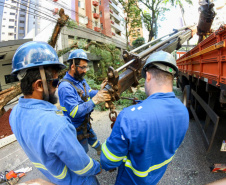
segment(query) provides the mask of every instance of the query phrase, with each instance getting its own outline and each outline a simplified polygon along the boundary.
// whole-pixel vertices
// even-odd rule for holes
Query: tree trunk
[[[59,14],[60,18],[57,21],[57,23],[55,27],[50,40],[48,44],[52,46],[54,48],[56,44],[58,36],[62,28],[65,25],[69,18],[69,16],[64,14],[64,9],[61,8],[59,12]]]
[[[20,83],[16,84],[18,85],[12,86],[12,87],[1,92],[0,97],[0,118],[5,112],[4,107],[7,103],[20,94],[21,94]]]

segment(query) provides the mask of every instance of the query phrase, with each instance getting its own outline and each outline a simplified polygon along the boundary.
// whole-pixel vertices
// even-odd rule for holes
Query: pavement
[[[186,184],[197,185],[203,185],[226,177],[226,173],[211,173],[210,168],[213,163],[226,163],[226,152],[220,152],[221,143],[223,139],[226,139],[224,133],[225,133],[226,125],[224,124],[226,119],[225,112],[223,112],[221,116],[222,116],[213,146],[213,149],[208,153],[206,153],[201,133],[196,123],[193,119],[190,120],[189,127],[183,142],[176,153],[174,158],[168,167],[163,177],[157,185],[182,185]],[[36,169],[27,157],[20,146],[17,141],[16,141],[0,149],[0,171],[4,171],[15,170],[26,167],[33,167],[32,171],[27,173],[25,177],[21,178],[20,183],[25,182],[29,180],[40,178],[48,181],[48,179],[40,172]],[[111,123],[108,116],[109,111],[102,112],[95,110],[92,114],[93,120],[93,127],[97,134],[100,141],[103,143],[110,134],[111,130],[110,125]],[[116,171],[111,173],[103,170],[101,174],[97,176],[101,185],[113,185],[115,181],[117,173]],[[99,161],[99,157],[96,155],[96,151],[90,148],[88,155],[93,158]]]

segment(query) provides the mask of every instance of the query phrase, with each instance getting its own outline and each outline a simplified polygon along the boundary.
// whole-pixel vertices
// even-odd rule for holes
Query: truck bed
[[[181,74],[188,76],[190,75],[194,77],[198,78],[222,90],[226,90],[226,46],[225,48],[226,40],[226,25],[222,25],[219,29],[212,34],[206,39],[201,42],[195,47],[177,60],[177,65]]]

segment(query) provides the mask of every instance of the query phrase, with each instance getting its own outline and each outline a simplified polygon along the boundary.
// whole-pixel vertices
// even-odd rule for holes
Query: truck
[[[193,116],[196,122],[199,126],[201,130],[206,148],[208,153],[209,152],[213,144],[217,129],[220,118],[221,117],[217,115],[216,110],[223,109],[226,107],[226,42],[226,25],[222,25],[218,30],[213,33],[207,38],[199,43],[198,45],[178,59],[177,60],[177,64],[179,71],[179,75],[177,79],[177,86],[180,87],[183,92],[183,102],[190,112],[190,116]],[[211,122],[213,124],[211,127]]]

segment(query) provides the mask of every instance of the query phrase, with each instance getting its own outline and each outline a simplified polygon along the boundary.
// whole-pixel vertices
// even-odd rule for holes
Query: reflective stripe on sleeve
[[[87,100],[88,102],[90,100],[90,96]]]
[[[93,90],[91,89],[88,91],[91,92]]]
[[[54,177],[58,179],[64,179],[67,173],[68,169],[66,165],[65,166],[61,174],[56,176],[51,173],[47,170],[45,166],[39,163],[33,163],[36,168],[42,168],[40,169],[46,170]]]
[[[93,161],[90,157],[90,162],[89,163],[86,167],[81,170],[75,171],[73,172],[79,175],[85,174],[86,172],[90,170],[93,166]]]
[[[73,119],[74,118],[78,110],[78,104],[76,107],[73,107],[75,108],[71,111],[70,115]]]
[[[125,159],[125,156],[121,157],[119,157],[115,155],[109,151],[106,145],[106,140],[105,142],[102,146],[102,150],[104,154],[107,159],[113,162],[118,162],[122,160],[124,157]]]
[[[145,177],[147,176],[149,172],[156,170],[162,167],[172,161],[172,160],[174,156],[173,155],[170,159],[166,160],[163,162],[159,164],[154,165],[150,167],[149,168],[147,171],[142,171],[144,172],[136,170],[132,165],[131,161],[125,157],[123,160],[124,163],[125,161],[125,166],[131,169],[135,175],[136,175],[140,177]]]
[[[67,112],[66,108],[61,106],[62,111],[63,111]]]
[[[95,147],[97,145],[98,141],[97,139],[97,141],[90,147]]]

